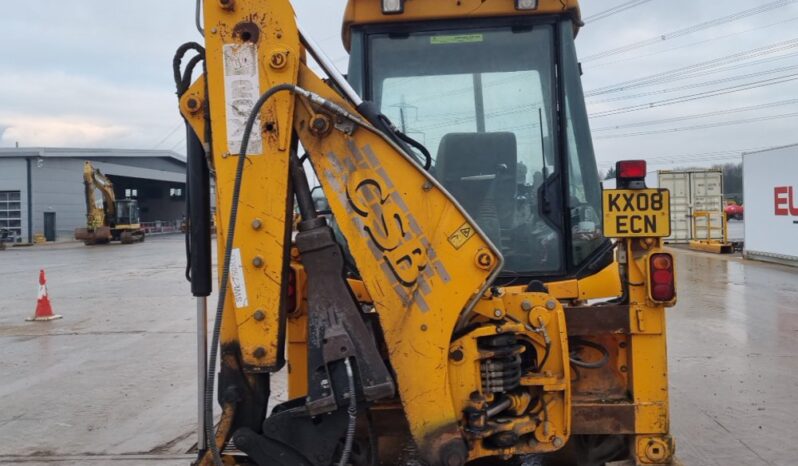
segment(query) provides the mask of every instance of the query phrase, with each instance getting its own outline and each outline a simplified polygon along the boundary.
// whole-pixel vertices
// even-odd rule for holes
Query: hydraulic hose
[[[251,132],[258,114],[265,103],[278,92],[285,91],[306,93],[307,92],[292,84],[281,84],[271,88],[261,95],[254,105],[247,120],[238,156],[232,199],[227,232],[225,240],[225,250],[214,324],[211,343],[206,381],[204,402],[205,406],[205,419],[206,441],[211,451],[215,466],[223,466],[219,449],[214,441],[213,428],[213,389],[215,381],[215,369],[220,336],[222,316],[228,287],[229,273],[238,209],[247,149]]]
[[[178,48],[173,58],[172,66],[178,101],[188,89],[190,85],[192,73],[194,69],[205,57],[205,50],[202,46],[195,42],[187,42]],[[192,282],[191,274],[192,266],[192,247],[190,238],[191,234],[188,230],[185,233],[185,238],[186,260],[185,277],[187,281]],[[187,219],[190,219],[191,205],[191,194],[189,188],[191,184],[189,179],[191,170],[187,170],[186,189],[186,203]],[[190,149],[193,141],[191,141],[192,136],[196,138],[188,122],[186,122],[187,146],[187,158],[191,157]],[[197,51],[197,54],[190,59],[185,69],[181,74],[181,63],[186,53],[191,50]]]
[[[177,87],[178,97],[182,96],[187,88],[183,86],[183,75],[180,71],[182,59],[188,50],[194,50],[203,57],[205,56],[205,49],[199,44],[195,42],[188,42],[181,45],[177,50],[173,58],[173,77]],[[196,63],[190,67],[191,68],[196,65]]]
[[[199,54],[192,57],[189,61],[184,71],[181,83],[181,87],[183,92],[187,91],[191,84],[191,80],[193,71],[196,66],[200,61],[204,60],[204,54]]]
[[[395,133],[399,139],[420,151],[424,155],[424,159],[423,168],[428,171],[429,171],[432,165],[432,157],[428,149],[424,145],[410,137],[404,133],[400,131],[396,131]]]
[[[595,361],[584,361],[571,355],[570,362],[575,366],[586,369],[598,369],[604,367],[609,361],[609,352],[606,347],[598,343],[576,337],[571,339],[570,344],[571,348],[587,347],[595,350],[601,353],[601,358]]]
[[[338,466],[347,466],[351,455],[356,430],[357,412],[357,396],[353,370],[350,362],[351,358],[347,357],[344,361],[345,363],[349,389],[350,403],[347,410],[349,417],[344,446]]]

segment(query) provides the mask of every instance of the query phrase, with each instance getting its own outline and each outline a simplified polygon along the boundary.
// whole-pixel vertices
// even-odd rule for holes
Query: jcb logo
[[[406,215],[392,199],[392,194],[382,179],[371,170],[359,170],[352,173],[347,182],[346,193],[348,201],[353,210],[361,217],[364,225],[363,229],[368,235],[373,245],[377,248],[396,279],[404,286],[410,288],[417,284],[420,272],[427,267],[428,260],[426,252],[419,238],[413,235]]]

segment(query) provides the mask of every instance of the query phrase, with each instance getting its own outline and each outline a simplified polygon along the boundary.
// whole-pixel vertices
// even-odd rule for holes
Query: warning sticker
[[[430,39],[431,45],[452,44],[472,43],[479,42],[483,42],[483,34],[462,34],[458,35],[446,35],[432,36]]]
[[[470,239],[475,235],[475,230],[469,223],[465,223],[456,230],[456,231],[449,236],[448,240],[452,245],[455,249],[459,249]]]
[[[243,308],[248,306],[248,297],[241,258],[240,249],[236,248],[231,250],[230,265],[230,286],[232,290],[236,308]]]
[[[246,123],[253,107],[260,94],[259,88],[257,48],[255,44],[249,42],[241,44],[225,44],[223,48],[227,135],[228,149],[230,153],[237,154],[240,150]],[[255,120],[249,140],[247,151],[247,155],[262,154],[262,139],[260,131],[260,117]]]

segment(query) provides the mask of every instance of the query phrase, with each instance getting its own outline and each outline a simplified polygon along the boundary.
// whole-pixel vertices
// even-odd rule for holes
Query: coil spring
[[[522,370],[522,361],[521,354],[525,348],[519,343],[514,335],[498,335],[484,338],[478,343],[480,350],[491,353],[490,357],[483,360],[480,365],[480,369],[482,381],[482,388],[484,392],[497,393],[506,392],[512,390],[520,385]]]

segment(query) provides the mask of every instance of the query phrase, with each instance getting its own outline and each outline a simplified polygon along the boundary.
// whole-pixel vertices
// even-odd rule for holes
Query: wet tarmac
[[[161,456],[185,453],[192,445],[195,422],[195,326],[193,302],[183,275],[182,240],[176,236],[132,245],[115,244],[89,247],[74,243],[1,251],[0,259],[0,352],[0,463],[42,462],[65,464],[104,464],[121,455],[136,464],[156,454],[156,464],[184,464],[188,461]],[[46,269],[50,299],[55,312],[63,315],[63,319],[49,322],[24,322],[35,310],[38,268]]]
[[[0,251],[0,464],[50,465],[135,464],[188,465],[196,437],[195,310],[183,272],[183,239],[176,236],[151,239],[142,244],[88,247],[73,243]],[[798,465],[798,402],[798,270],[681,250],[678,255],[679,305],[669,311],[672,426],[678,445],[678,454],[684,465]],[[46,267],[51,303],[64,319],[46,323],[23,322],[34,310],[39,267]]]
[[[691,251],[679,251],[677,257],[678,305],[669,311],[668,337],[670,366],[672,429],[676,438],[678,455],[685,465],[752,466],[767,465],[792,466],[798,464],[798,269]]]

